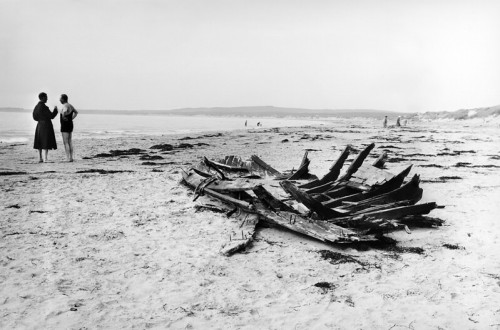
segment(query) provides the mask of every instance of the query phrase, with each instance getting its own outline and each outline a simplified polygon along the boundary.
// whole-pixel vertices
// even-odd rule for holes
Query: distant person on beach
[[[79,112],[68,102],[68,96],[65,94],[61,94],[60,101],[63,106],[62,107],[60,116],[61,130],[67,159],[69,162],[73,162],[73,151],[72,134],[74,126],[73,125],[73,119],[75,119]]]
[[[33,111],[33,119],[38,122],[36,127],[34,141],[34,149],[39,149],[39,161],[40,163],[48,161],[48,149],[57,149],[57,146],[53,126],[51,120],[56,116],[58,112],[57,107],[51,112],[45,103],[47,102],[48,98],[46,93],[43,92],[39,94],[39,102],[35,107]],[[42,150],[44,150],[44,158],[42,158]]]
[[[396,123],[396,126],[399,127],[401,126],[400,119],[402,117],[398,116]]]
[[[386,128],[387,126],[387,116],[385,116],[383,123],[383,127]]]
[[[245,122],[245,127],[247,127],[247,119]]]

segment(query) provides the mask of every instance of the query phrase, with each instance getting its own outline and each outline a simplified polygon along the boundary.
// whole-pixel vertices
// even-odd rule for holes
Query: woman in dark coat
[[[33,111],[33,119],[38,122],[35,133],[34,144],[34,149],[38,149],[40,158],[39,162],[48,162],[48,157],[47,159],[49,149],[57,149],[57,146],[53,126],[51,120],[57,116],[58,112],[57,107],[51,112],[45,103],[46,103],[48,99],[47,94],[43,92],[39,94],[39,103],[35,107]],[[45,152],[45,161],[42,157],[42,148]]]

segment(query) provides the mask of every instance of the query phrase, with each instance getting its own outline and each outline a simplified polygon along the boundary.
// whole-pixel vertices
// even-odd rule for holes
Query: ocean
[[[325,122],[321,120],[286,118],[260,118],[193,116],[142,115],[110,114],[86,114],[81,110],[75,121],[75,128],[72,139],[101,138],[109,138],[123,136],[151,134],[155,135],[193,133],[211,131],[223,131],[241,129],[245,129],[245,119],[248,124],[247,129],[257,128],[258,121],[262,124],[261,128],[289,127],[320,124]],[[32,118],[31,112],[0,112],[0,143],[20,143],[32,140],[36,126],[36,122]],[[59,116],[53,120],[54,129],[57,135],[60,129]]]

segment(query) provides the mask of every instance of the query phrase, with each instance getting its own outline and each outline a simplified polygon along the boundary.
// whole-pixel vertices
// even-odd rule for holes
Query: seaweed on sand
[[[78,173],[91,173],[106,174],[123,173],[132,172],[134,171],[128,170],[113,170],[95,169],[90,169],[86,170],[80,170],[75,172]]]

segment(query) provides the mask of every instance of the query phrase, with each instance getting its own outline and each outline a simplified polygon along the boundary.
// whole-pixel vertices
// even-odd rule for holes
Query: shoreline
[[[205,132],[237,130],[282,127],[298,127],[306,125],[321,125],[327,123],[322,120],[291,118],[255,117],[251,119],[240,117],[186,116],[157,116],[135,115],[134,121],[130,121],[128,116],[112,115],[102,114],[97,122],[95,116],[89,115],[79,117],[75,123],[74,139],[91,138],[103,138],[127,136],[138,136],[184,134],[196,134]],[[13,117],[3,118],[6,126],[0,125],[0,142],[7,141],[14,139],[28,141],[32,138],[37,124],[26,114],[18,114]],[[59,132],[59,124],[57,116],[52,122],[57,136]],[[262,127],[255,126],[259,122],[264,123]],[[248,127],[243,126],[248,120]]]

